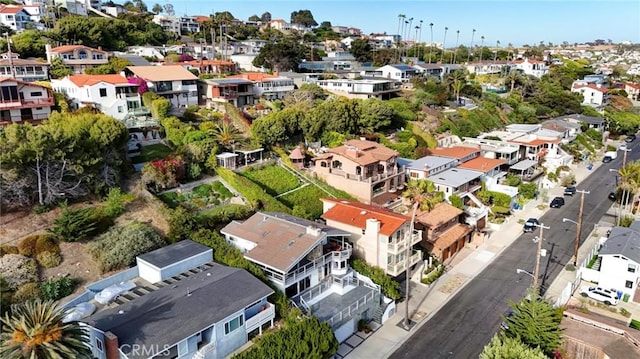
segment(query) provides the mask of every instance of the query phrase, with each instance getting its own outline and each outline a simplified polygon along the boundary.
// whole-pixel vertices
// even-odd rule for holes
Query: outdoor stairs
[[[600,271],[601,261],[601,256],[598,256],[592,268],[593,270]]]
[[[382,303],[378,305],[371,319],[377,323],[382,324],[382,316],[383,316],[386,309],[386,306],[384,302],[382,302]]]

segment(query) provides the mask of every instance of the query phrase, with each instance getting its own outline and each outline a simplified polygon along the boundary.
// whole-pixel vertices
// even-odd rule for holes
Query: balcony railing
[[[4,109],[11,108],[39,107],[50,106],[54,104],[54,98],[44,98],[40,99],[21,100],[19,99],[11,101],[12,100],[6,101],[0,101],[0,108]]]
[[[331,168],[331,173],[345,177],[346,179],[355,180],[361,182],[366,182],[374,184],[390,178],[396,176],[406,173],[404,167],[400,169],[394,166],[393,168],[389,169],[385,172],[378,173],[374,173],[369,175],[359,175],[345,172],[344,170],[337,168]]]
[[[399,240],[388,243],[388,247],[387,249],[389,252],[396,253],[406,250],[407,241],[404,238]],[[417,231],[411,235],[410,245],[416,244],[416,243],[420,242],[421,238],[421,232]]]
[[[138,108],[133,108],[128,110],[128,114],[135,115],[133,116],[138,116],[147,115],[151,113],[151,111],[145,107],[140,107]]]
[[[275,317],[275,306],[267,301],[266,308],[260,312],[259,312],[252,317],[246,319],[245,324],[247,333],[248,333],[258,328],[263,324],[274,319]]]
[[[287,286],[296,282],[312,273],[314,273],[318,268],[322,267],[327,263],[331,261],[339,261],[347,259],[351,256],[352,248],[351,244],[345,243],[343,248],[339,251],[333,251],[326,254],[318,258],[312,262],[294,271],[287,274],[285,278],[284,285]]]
[[[370,285],[365,282],[361,281],[357,278],[350,276],[342,277],[332,276],[330,280],[326,280],[315,286],[299,294],[298,299],[303,308],[303,309],[310,310],[312,305],[316,303],[318,298],[322,296],[322,294],[336,287],[342,289],[349,286],[356,287],[363,286],[371,289],[375,292],[379,292],[379,288]]]
[[[390,275],[395,276],[399,275],[401,273],[406,270],[406,262],[403,260],[397,263],[387,265],[387,271]],[[414,251],[414,252],[409,259],[409,267],[419,262],[422,258],[422,251]]]
[[[367,294],[349,306],[330,318],[327,322],[334,328],[341,324],[346,320],[351,318],[355,315],[360,313],[362,307],[363,307],[375,300],[376,292],[372,291]]]

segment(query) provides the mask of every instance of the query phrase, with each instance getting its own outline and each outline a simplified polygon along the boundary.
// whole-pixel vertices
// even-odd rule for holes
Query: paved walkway
[[[416,327],[423,325],[432,316],[454,295],[484,269],[521,234],[522,223],[518,223],[520,219],[525,220],[532,217],[539,218],[548,208],[548,200],[541,196],[537,199],[530,201],[523,210],[517,211],[507,223],[502,224],[499,232],[493,232],[486,241],[475,248],[466,247],[453,258],[449,264],[451,268],[431,287],[427,287],[419,283],[420,271],[413,275],[409,303],[409,308],[414,308],[412,319],[417,322]],[[408,332],[394,324],[403,321],[404,315],[404,304],[400,303],[394,316],[390,319],[360,345],[355,348],[344,357],[348,359],[360,359],[385,358],[389,356],[403,344],[415,330]],[[573,281],[576,272],[563,270],[547,291],[547,297],[556,300],[569,281]],[[594,162],[592,170],[587,169],[587,164],[583,163],[577,165],[571,165],[572,171],[578,184],[601,164]],[[562,196],[564,188],[559,185],[548,190],[547,196],[549,200],[556,196]],[[584,256],[593,246],[592,241],[597,237],[589,236],[586,243],[581,248],[580,255]],[[546,205],[542,211],[536,207],[541,204]]]

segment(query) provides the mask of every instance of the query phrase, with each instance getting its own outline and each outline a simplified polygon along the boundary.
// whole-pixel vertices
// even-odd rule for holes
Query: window
[[[118,106],[117,109],[118,113],[122,113],[123,111],[123,106]]]
[[[101,88],[100,90],[99,88],[100,97],[106,97],[107,95],[107,89],[105,88]]]
[[[30,95],[32,97],[40,97],[42,96],[42,92],[40,91],[36,91],[38,92],[31,92]]]
[[[103,352],[103,344],[101,340],[97,338],[96,339],[96,348],[101,352]]]
[[[244,323],[243,319],[243,315],[241,315],[225,323],[225,335],[227,335],[241,327]]]
[[[633,264],[629,264],[628,267],[628,272],[635,273],[636,271],[636,266]]]
[[[626,281],[625,286],[627,288],[633,288],[633,282],[631,281]]]

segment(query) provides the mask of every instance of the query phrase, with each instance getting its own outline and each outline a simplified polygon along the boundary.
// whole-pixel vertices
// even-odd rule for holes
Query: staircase
[[[387,303],[386,305],[383,301],[381,304],[379,304],[374,313],[372,317],[372,320],[380,324],[382,324],[382,318],[387,307]]]
[[[597,258],[594,264],[591,269],[598,271],[600,271],[601,261],[601,256],[597,256]]]

